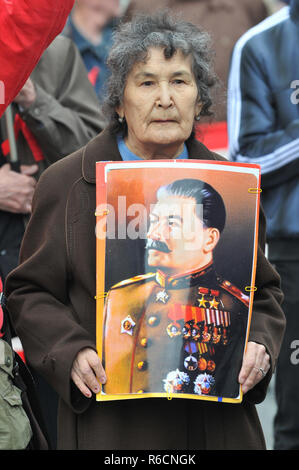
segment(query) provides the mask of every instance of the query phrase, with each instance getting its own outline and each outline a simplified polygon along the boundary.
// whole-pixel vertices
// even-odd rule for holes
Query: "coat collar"
[[[82,162],[82,175],[86,182],[95,184],[96,180],[95,173],[95,165],[97,161],[122,161],[118,148],[116,136],[113,135],[108,127],[88,143],[84,148]],[[207,149],[202,143],[192,137],[186,142],[190,159],[209,160],[216,160],[217,158],[216,154]]]

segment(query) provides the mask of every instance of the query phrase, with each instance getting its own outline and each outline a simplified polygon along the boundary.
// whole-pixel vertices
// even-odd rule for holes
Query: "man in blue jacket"
[[[73,40],[79,50],[88,73],[89,78],[95,90],[100,102],[102,102],[105,92],[105,85],[109,75],[109,71],[106,63],[113,39],[113,30],[117,25],[119,20],[120,10],[119,0],[76,0],[74,7],[64,29],[63,34]]]
[[[287,329],[276,372],[276,395],[278,408],[274,425],[275,434],[274,449],[299,449],[299,412],[297,394],[299,383],[299,288],[298,284],[299,274],[299,85],[299,59],[298,52],[299,30],[299,0],[291,0],[290,4],[245,33],[235,46],[232,57],[229,80],[228,110],[230,156],[234,161],[260,164],[262,175],[262,201],[267,217],[268,257],[281,275],[283,291],[285,295],[284,308],[287,319]]]

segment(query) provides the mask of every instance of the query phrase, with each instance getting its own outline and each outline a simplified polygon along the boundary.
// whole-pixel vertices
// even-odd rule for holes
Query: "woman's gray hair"
[[[212,114],[210,110],[212,103],[210,93],[211,87],[215,85],[217,79],[213,72],[211,62],[212,58],[210,42],[210,36],[191,23],[172,17],[168,9],[153,15],[138,15],[130,22],[122,23],[114,33],[114,42],[108,58],[108,64],[110,71],[110,76],[107,82],[107,88],[106,97],[103,103],[103,112],[111,127],[111,130],[117,133],[121,132],[125,135],[127,130],[125,122],[120,123],[115,109],[121,105],[127,78],[134,65],[139,62],[146,61],[149,49],[153,47],[163,47],[165,59],[171,58],[178,49],[186,56],[192,56],[192,68],[196,81],[199,98],[202,104],[201,115],[208,116]]]

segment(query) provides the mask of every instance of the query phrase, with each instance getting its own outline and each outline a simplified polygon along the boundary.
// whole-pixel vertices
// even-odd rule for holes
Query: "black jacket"
[[[229,127],[230,155],[233,160],[240,162],[257,163],[261,165],[262,177],[262,200],[267,218],[267,233],[270,244],[283,240],[292,240],[297,250],[297,256],[293,249],[292,257],[299,256],[299,223],[298,212],[299,190],[299,117],[298,94],[299,60],[297,51],[299,36],[299,0],[293,0],[290,7],[287,6],[248,31],[237,43],[233,53],[230,71],[229,90]]]

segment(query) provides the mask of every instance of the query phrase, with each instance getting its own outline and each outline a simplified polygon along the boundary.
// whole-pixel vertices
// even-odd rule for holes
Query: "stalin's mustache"
[[[172,252],[171,251],[165,243],[158,240],[148,239],[145,247],[147,251],[148,250],[152,249],[154,250],[163,252],[168,253]]]

